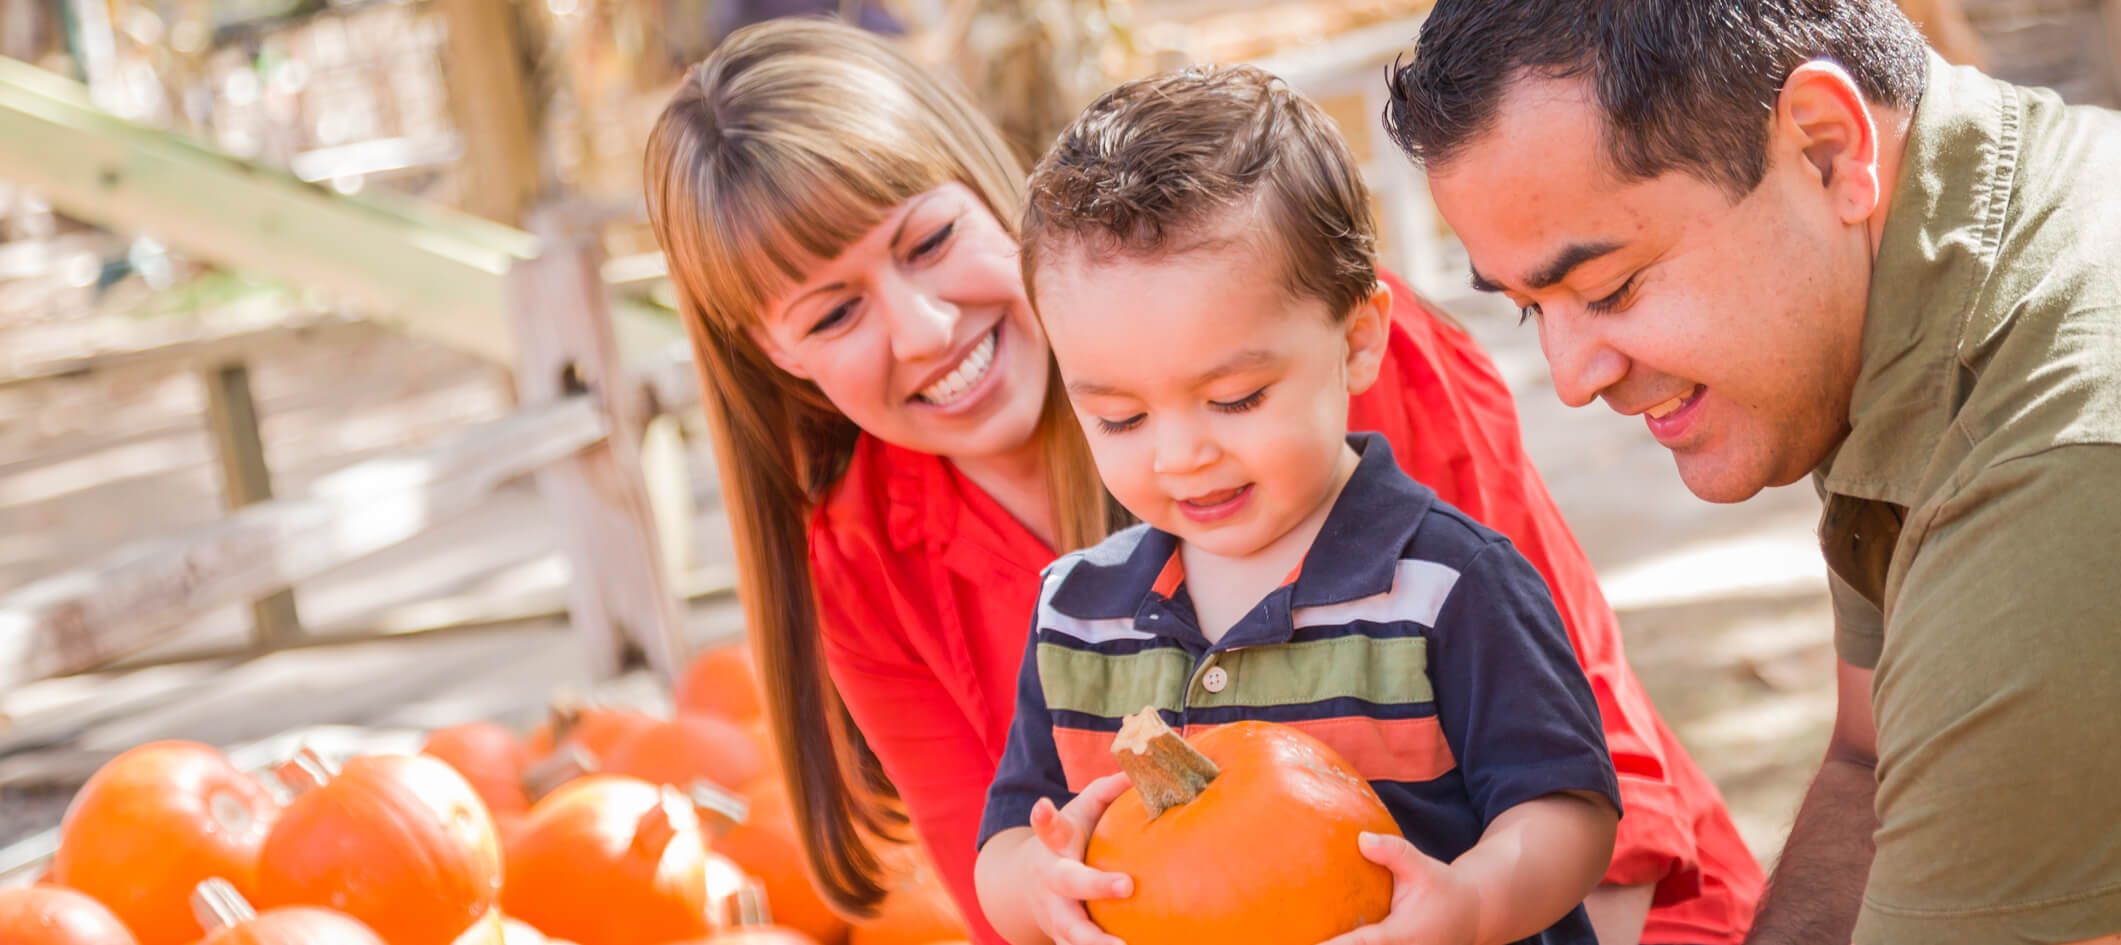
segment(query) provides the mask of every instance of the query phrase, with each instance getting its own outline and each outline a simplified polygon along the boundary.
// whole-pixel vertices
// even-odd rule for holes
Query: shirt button
[[[1204,675],[1202,681],[1203,686],[1209,693],[1220,693],[1226,688],[1229,682],[1229,674],[1222,666],[1216,666],[1210,668]]]

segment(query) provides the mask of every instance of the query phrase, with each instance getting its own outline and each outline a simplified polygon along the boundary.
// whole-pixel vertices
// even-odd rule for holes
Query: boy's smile
[[[1300,558],[1356,461],[1345,441],[1349,397],[1373,381],[1385,331],[1383,304],[1359,305],[1357,317],[1336,320],[1316,298],[1292,298],[1277,271],[1280,259],[1242,238],[1149,259],[1061,253],[1040,271],[1036,299],[1073,406],[1083,425],[1101,476],[1115,497],[1140,519],[1177,536],[1194,550],[1233,560],[1261,556]]]

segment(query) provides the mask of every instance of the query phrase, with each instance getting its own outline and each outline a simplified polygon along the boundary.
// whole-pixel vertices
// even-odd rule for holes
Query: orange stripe
[[[1183,563],[1176,548],[1159,573],[1152,585],[1152,591],[1168,599],[1172,598],[1180,584],[1184,581],[1185,575]]]
[[[1098,777],[1120,770],[1110,749],[1117,733],[1083,730],[1055,726],[1052,731],[1056,752],[1066,779],[1069,792],[1079,792]]]
[[[1455,759],[1435,717],[1383,721],[1364,717],[1339,717],[1284,723],[1322,741],[1349,762],[1364,779],[1411,782],[1432,780],[1455,769]],[[1216,726],[1210,725],[1189,725],[1182,734],[1189,739]],[[1107,750],[1112,738],[1106,737]]]

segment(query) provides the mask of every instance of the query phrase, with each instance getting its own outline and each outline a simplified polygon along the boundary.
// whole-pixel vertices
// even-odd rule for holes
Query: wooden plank
[[[465,209],[488,219],[514,226],[540,190],[539,144],[534,133],[531,103],[525,91],[532,85],[524,76],[513,7],[509,0],[438,0],[438,7],[447,24],[445,39],[445,73],[450,109],[464,141],[461,162]]]
[[[231,361],[200,371],[206,394],[207,423],[219,469],[225,507],[232,511],[266,502],[272,498],[271,480],[258,427],[258,417],[245,362]],[[262,651],[292,644],[303,633],[291,588],[284,588],[251,602],[253,642]]]
[[[593,394],[604,415],[609,435],[599,446],[537,469],[536,482],[552,512],[572,573],[569,588],[569,617],[585,644],[592,669],[601,676],[615,675],[625,664],[625,647],[635,646],[666,684],[674,682],[684,653],[682,630],[642,472],[639,438],[654,408],[642,386],[624,372],[609,313],[609,300],[600,272],[602,259],[592,230],[553,208],[533,211],[531,225],[547,249],[540,258],[518,264],[508,282],[518,356],[516,378],[520,403],[539,404],[583,390]]]
[[[253,361],[279,352],[291,344],[325,344],[369,329],[358,321],[337,315],[304,313],[261,324],[246,322],[234,327],[156,326],[129,318],[124,337],[116,343],[75,348],[61,353],[45,353],[23,361],[0,359],[0,389],[77,378],[96,373],[130,369],[197,370],[229,361]]]
[[[473,429],[431,449],[367,461],[317,480],[306,494],[254,506],[215,523],[177,535],[134,543],[91,565],[50,577],[0,596],[0,691],[30,680],[88,669],[150,644],[210,609],[277,589],[404,540],[470,504],[504,482],[584,450],[605,437],[607,419],[588,398],[548,399],[539,406]]]

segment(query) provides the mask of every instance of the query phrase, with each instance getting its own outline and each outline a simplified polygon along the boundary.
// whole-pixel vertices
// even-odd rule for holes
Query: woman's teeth
[[[1699,385],[1695,385],[1683,394],[1653,407],[1646,412],[1651,419],[1661,419],[1680,409],[1684,404],[1698,393],[1700,389]]]
[[[917,396],[931,405],[946,406],[961,397],[980,381],[991,366],[996,345],[996,332],[992,331],[946,376],[920,391]]]

